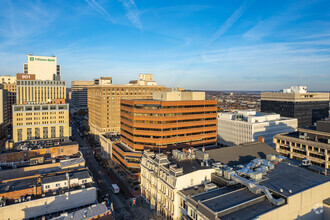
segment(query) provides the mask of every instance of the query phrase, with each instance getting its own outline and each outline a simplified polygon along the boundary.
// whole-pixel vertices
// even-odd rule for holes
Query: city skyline
[[[219,90],[278,90],[295,85],[307,85],[309,90],[318,91],[329,91],[330,43],[330,17],[327,9],[330,5],[327,1],[284,1],[280,4],[269,1],[229,1],[218,3],[203,0],[203,4],[196,1],[183,1],[179,3],[172,1],[160,2],[130,1],[126,0],[108,1],[87,0],[78,2],[52,1],[1,1],[0,36],[0,75],[21,73],[29,53],[48,56],[55,54],[61,67],[62,79],[69,83],[75,80],[92,80],[101,76],[112,76],[115,84],[124,84],[135,78],[137,73],[153,73],[158,84],[173,87],[181,86],[188,89]]]

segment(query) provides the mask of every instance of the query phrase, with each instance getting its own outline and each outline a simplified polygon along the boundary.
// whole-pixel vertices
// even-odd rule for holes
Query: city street
[[[89,151],[91,151],[88,144],[78,133],[75,125],[72,125],[72,135],[78,143],[80,147],[80,151],[84,154],[84,157],[86,161],[86,165],[92,173],[94,177],[94,179],[98,184],[100,191],[101,196],[108,194],[110,198],[108,199],[113,203],[114,211],[114,215],[115,219],[155,219],[153,211],[149,209],[148,203],[147,205],[141,198],[137,198],[137,203],[135,207],[131,207],[128,200],[125,200],[121,194],[114,194],[111,189],[111,185],[112,183],[109,177],[102,167],[101,167],[96,159],[95,159],[93,154],[88,154]]]

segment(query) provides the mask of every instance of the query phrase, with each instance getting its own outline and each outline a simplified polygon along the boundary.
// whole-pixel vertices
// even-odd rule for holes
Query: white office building
[[[275,148],[273,141],[273,136],[280,133],[294,132],[297,128],[297,119],[284,117],[281,117],[280,114],[268,113],[263,113],[254,111],[246,110],[241,111],[218,113],[218,135],[217,139],[219,145],[230,146],[237,145],[248,142],[257,141],[258,137],[262,137],[263,141],[269,145]]]

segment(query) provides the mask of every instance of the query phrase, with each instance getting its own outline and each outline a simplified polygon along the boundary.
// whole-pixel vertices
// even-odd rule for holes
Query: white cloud
[[[142,24],[140,20],[140,12],[137,7],[134,1],[135,0],[119,0],[122,4],[127,12],[126,15],[127,17],[136,28],[141,29],[142,29]]]
[[[108,19],[113,23],[115,24],[115,22],[111,15],[109,14],[107,10],[106,10],[99,4],[94,0],[86,0],[86,1],[90,7],[91,7],[95,10],[101,15]]]

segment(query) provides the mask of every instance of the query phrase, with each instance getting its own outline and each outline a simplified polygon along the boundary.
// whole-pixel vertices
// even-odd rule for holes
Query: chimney
[[[264,140],[265,138],[261,136],[258,136],[258,141],[264,143],[265,141]]]

